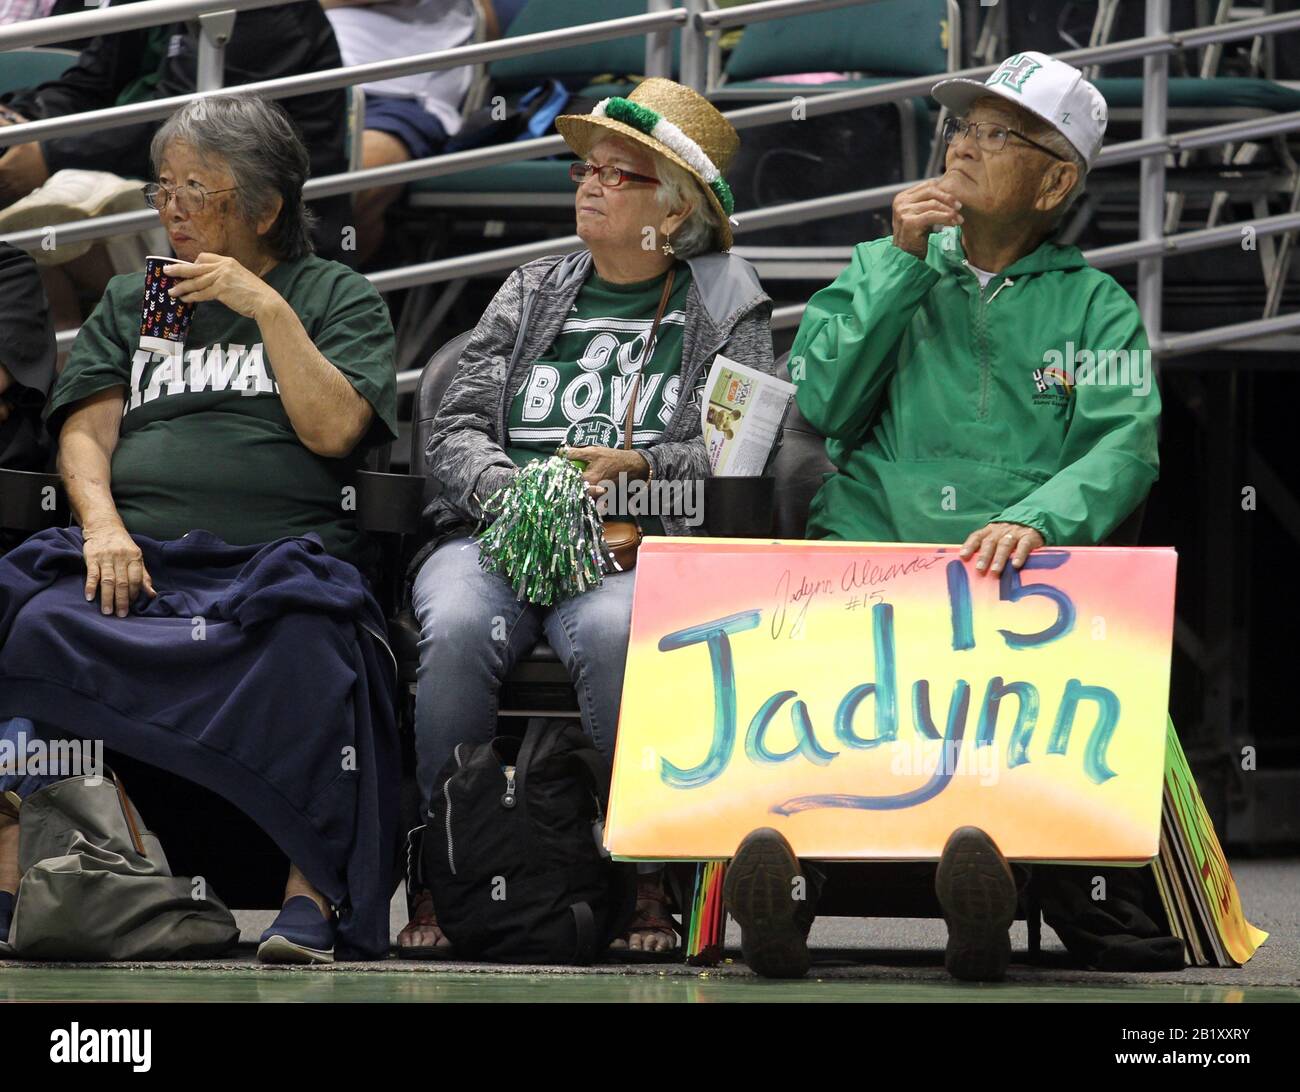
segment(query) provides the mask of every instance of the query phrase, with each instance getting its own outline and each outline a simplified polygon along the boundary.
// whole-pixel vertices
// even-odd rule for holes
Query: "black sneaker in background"
[[[771,978],[800,978],[807,973],[810,963],[806,940],[813,918],[810,885],[791,846],[779,832],[770,828],[758,828],[745,837],[727,868],[724,883],[725,905],[742,930],[742,951],[746,964],[758,975]]]
[[[944,965],[954,978],[967,981],[998,981],[1004,977],[1010,958],[1009,928],[1017,908],[1017,888],[1009,865],[991,838],[979,828],[967,826],[953,832],[946,843],[936,874],[936,893],[949,930]]]

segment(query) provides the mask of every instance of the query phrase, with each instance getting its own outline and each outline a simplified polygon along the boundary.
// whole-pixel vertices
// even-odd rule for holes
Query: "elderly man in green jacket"
[[[1080,191],[1103,142],[1106,101],[1076,68],[1042,54],[1025,52],[1007,59],[984,84],[962,78],[941,82],[933,93],[948,109],[946,173],[899,193],[893,205],[893,236],[856,246],[851,263],[832,284],[811,297],[788,365],[802,415],[824,436],[835,468],[812,501],[809,537],[859,541],[962,544],[981,574],[998,574],[1044,545],[1100,544],[1139,505],[1157,476],[1157,424],[1160,406],[1141,317],[1132,299],[1111,276],[1089,267],[1079,250],[1050,240]],[[949,930],[946,966],[958,979],[985,980],[1003,977],[1011,949],[1007,932],[1018,902],[1014,874],[990,838],[975,827],[955,831],[930,877]],[[740,925],[747,962],[759,973],[780,977],[804,974],[812,906],[790,900],[801,865],[779,832],[763,828],[745,838],[727,873],[727,901]],[[1077,869],[1050,872],[1058,898],[1044,900],[1044,911],[1062,939],[1089,963],[1173,962],[1158,925],[1143,913],[1133,875],[1105,909],[1082,924],[1071,881],[1085,879]]]
[[[1007,60],[985,86],[961,79],[940,83],[935,95],[952,107],[946,173],[901,193],[893,205],[893,236],[856,246],[852,262],[835,282],[812,297],[791,352],[800,412],[828,441],[828,454],[837,468],[812,502],[810,536],[863,541],[963,542],[992,573],[1042,545],[1098,545],[1137,507],[1157,477],[1156,428],[1160,406],[1141,317],[1131,297],[1112,277],[1088,266],[1079,249],[1050,241],[1053,229],[1080,192],[1104,131],[1105,102],[1070,65],[1028,52]],[[1058,90],[1071,72],[1078,78],[1068,100]]]

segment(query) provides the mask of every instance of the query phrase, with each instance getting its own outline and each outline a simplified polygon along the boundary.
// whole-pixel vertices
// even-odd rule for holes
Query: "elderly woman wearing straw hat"
[[[629,629],[633,572],[613,572],[597,587],[547,608],[521,601],[503,577],[482,571],[471,531],[491,518],[482,505],[530,461],[562,452],[584,463],[589,490],[621,479],[681,483],[676,495],[699,487],[709,470],[700,424],[700,396],[709,365],[717,352],[771,373],[770,302],[751,266],[730,253],[732,197],[723,175],[740,142],[732,126],[702,96],[668,79],[650,78],[625,98],[607,98],[589,115],[561,116],[556,126],[580,160],[572,165],[577,231],[587,248],[574,254],[529,262],[509,276],[474,330],[438,412],[426,452],[429,471],[441,488],[430,514],[436,532],[414,581],[413,608],[422,630],[416,712],[419,787],[426,814],[440,772],[458,743],[483,743],[495,736],[499,687],[516,659],[544,636],[567,666],[576,688],[584,727],[606,759],[612,759]],[[637,911],[625,946],[633,953],[665,953],[674,946],[659,872],[642,872]],[[411,921],[399,938],[399,955],[433,958],[450,945],[436,925],[430,893],[413,892]],[[681,511],[664,510],[640,520],[645,533],[683,535],[695,530]],[[621,443],[630,427],[631,449]]]

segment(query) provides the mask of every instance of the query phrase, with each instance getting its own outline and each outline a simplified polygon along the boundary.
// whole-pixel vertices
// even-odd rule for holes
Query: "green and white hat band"
[[[667,147],[700,176],[713,192],[729,217],[734,211],[734,198],[730,188],[715,165],[698,143],[676,125],[653,110],[623,97],[611,97],[600,101],[592,111],[592,116],[603,117],[626,124]]]

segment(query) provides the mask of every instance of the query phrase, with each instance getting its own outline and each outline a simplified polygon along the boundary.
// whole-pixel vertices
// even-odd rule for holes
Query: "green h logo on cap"
[[[1022,54],[1017,54],[1006,60],[988,80],[988,85],[1003,84],[1020,94],[1027,79],[1042,66],[1039,62]]]

